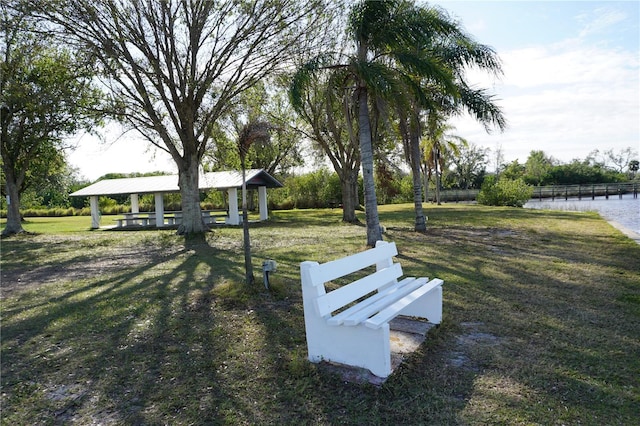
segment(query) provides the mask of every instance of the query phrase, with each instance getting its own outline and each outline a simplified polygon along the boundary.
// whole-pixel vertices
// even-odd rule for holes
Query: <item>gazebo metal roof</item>
[[[105,179],[74,192],[70,196],[82,197],[91,196],[133,194],[168,193],[175,193],[180,192],[178,184],[178,175],[167,175],[163,176],[157,176],[115,179]],[[199,190],[242,188],[242,171],[225,171],[223,172],[212,172],[201,174],[199,181]],[[252,169],[246,171],[246,183],[248,188],[256,188],[262,186],[269,188],[276,188],[284,186],[263,169]]]

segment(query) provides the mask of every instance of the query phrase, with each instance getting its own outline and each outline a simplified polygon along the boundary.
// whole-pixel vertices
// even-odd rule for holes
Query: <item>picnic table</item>
[[[134,213],[123,213],[123,218],[115,219],[116,223],[116,227],[143,227],[156,226],[156,216],[155,212],[138,212]],[[228,215],[227,210],[203,210],[202,215],[203,221],[207,224],[215,224],[220,217],[223,223]],[[164,225],[172,226],[181,224],[183,215],[183,211],[166,211],[164,214]]]

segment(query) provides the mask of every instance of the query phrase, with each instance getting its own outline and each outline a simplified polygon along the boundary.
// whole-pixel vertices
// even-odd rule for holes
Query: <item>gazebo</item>
[[[99,196],[120,195],[129,195],[131,200],[131,215],[139,214],[139,207],[138,196],[145,194],[154,194],[155,200],[155,211],[152,223],[159,228],[166,226],[163,195],[167,193],[179,193],[178,175],[157,176],[115,179],[105,179],[74,192],[69,196],[80,197],[89,197],[93,229],[99,228],[100,216],[98,201]],[[225,223],[231,225],[239,225],[241,220],[241,215],[238,209],[238,190],[242,188],[242,171],[226,171],[224,172],[212,172],[200,174],[199,187],[201,191],[215,189],[228,191],[228,214],[225,218]],[[247,189],[258,189],[258,196],[259,216],[261,221],[268,219],[267,195],[267,188],[277,188],[283,186],[280,182],[262,169],[246,170],[246,183]]]

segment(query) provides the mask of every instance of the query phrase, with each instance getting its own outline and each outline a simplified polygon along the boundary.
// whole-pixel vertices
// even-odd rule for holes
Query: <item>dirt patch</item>
[[[480,322],[466,322],[460,324],[464,330],[463,334],[456,337],[456,342],[454,347],[447,355],[447,361],[450,366],[463,369],[477,372],[481,369],[474,360],[473,352],[497,345],[502,344],[502,338],[489,333],[481,331],[484,324]]]
[[[54,283],[81,280],[131,270],[160,262],[184,248],[171,248],[138,244],[133,246],[121,247],[88,247],[82,251],[81,257],[58,260],[53,260],[49,263],[38,265],[34,265],[26,262],[8,267],[4,265],[0,273],[0,280],[1,284],[0,299],[10,297],[17,291],[23,291]],[[78,249],[73,246],[81,241],[67,240],[62,244],[58,241],[50,241],[49,246],[53,254],[65,250],[61,246],[73,247],[69,251]],[[3,256],[11,256],[11,253],[3,253]]]
[[[527,236],[515,231],[511,229],[491,228],[477,228],[473,229],[465,228],[448,227],[446,228],[436,228],[429,230],[430,237],[438,238],[438,244],[455,244],[475,247],[479,250],[487,251],[499,255],[507,256],[518,255],[514,248],[527,243],[529,240]],[[520,240],[518,244],[513,243],[514,240]]]

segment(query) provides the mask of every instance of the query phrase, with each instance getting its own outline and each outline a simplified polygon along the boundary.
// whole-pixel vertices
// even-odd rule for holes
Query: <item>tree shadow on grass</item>
[[[224,338],[227,330],[223,314],[218,315],[215,288],[229,280],[239,280],[241,273],[230,259],[205,245],[179,251],[175,257],[160,259],[116,273],[99,276],[60,292],[47,290],[3,311],[3,380],[5,413],[14,412],[13,419],[19,423],[36,423],[42,421],[66,422],[75,419],[97,419],[106,423],[115,422],[171,423],[171,418],[185,408],[193,410],[194,396],[203,391],[211,401],[205,406],[216,407],[231,403],[236,395],[227,393],[215,366],[223,364],[231,349]]]
[[[633,261],[639,255],[628,246],[607,243],[607,236],[595,237],[600,248],[585,250],[594,240],[594,235],[575,238],[552,232],[531,234],[517,229],[508,234],[481,224],[468,233],[463,226],[432,235],[392,230],[387,237],[397,242],[405,274],[444,277],[444,322],[427,340],[380,388],[347,383],[307,361],[298,265],[301,260],[328,260],[341,256],[345,248],[320,241],[315,246],[295,247],[280,224],[266,229],[258,240],[278,237],[277,249],[261,242],[255,257],[274,257],[280,264],[269,293],[260,284],[250,289],[242,284],[244,273],[240,245],[224,250],[198,245],[177,250],[174,254],[80,280],[54,291],[45,287],[3,302],[3,405],[13,423],[79,423],[346,424],[454,424],[504,423],[513,418],[538,424],[552,413],[568,423],[595,423],[591,417],[606,415],[622,424],[634,413],[633,375],[636,365],[638,320],[619,297],[639,291]],[[575,268],[590,261],[603,263],[602,271]]]
[[[403,252],[398,257],[412,276],[424,274],[444,278],[445,317],[455,335],[465,335],[464,324],[477,324],[485,333],[500,339],[500,344],[485,346],[465,345],[465,351],[446,349],[439,354],[450,362],[461,354],[480,365],[463,399],[471,401],[458,413],[463,422],[489,423],[510,417],[538,423],[546,412],[557,412],[558,418],[566,422],[589,422],[604,416],[625,424],[637,416],[637,398],[623,389],[633,389],[634,371],[639,368],[637,358],[640,320],[626,304],[624,295],[640,291],[638,255],[640,246],[620,243],[614,236],[592,233],[585,235],[538,231],[534,234],[515,229],[508,234],[482,228],[446,228],[423,236],[407,233],[391,235]],[[455,348],[455,339],[443,347]]]

